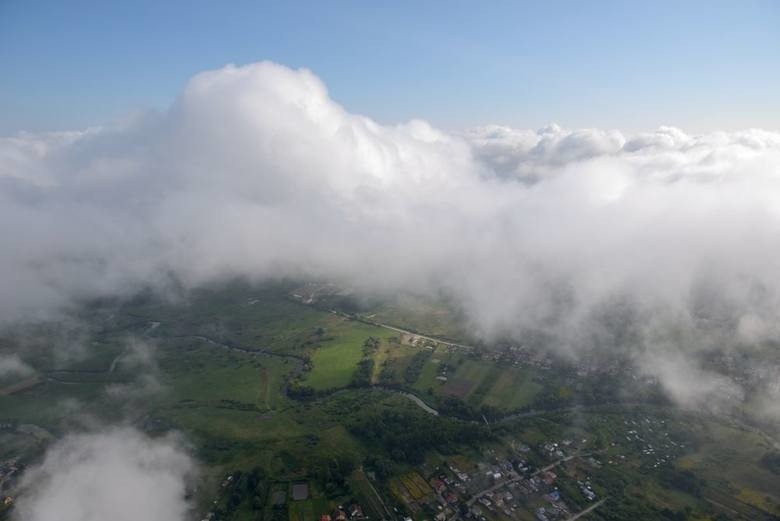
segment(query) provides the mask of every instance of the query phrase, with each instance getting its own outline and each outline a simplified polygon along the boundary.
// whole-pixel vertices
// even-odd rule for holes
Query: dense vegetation
[[[766,454],[762,457],[760,461],[762,466],[769,470],[775,474],[780,475],[780,452],[776,451],[773,451]]]
[[[395,462],[414,464],[422,463],[427,452],[433,449],[445,454],[456,453],[458,446],[467,445],[480,441],[486,441],[492,438],[491,432],[483,425],[458,421],[415,412],[383,411],[379,413],[368,413],[349,426],[350,431],[366,443]]]

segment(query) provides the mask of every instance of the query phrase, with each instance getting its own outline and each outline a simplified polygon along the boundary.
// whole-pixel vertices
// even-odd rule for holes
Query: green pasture
[[[321,346],[311,355],[312,369],[305,377],[304,383],[316,390],[335,389],[348,386],[358,363],[363,356],[363,342],[371,336],[382,339],[386,336],[387,330],[359,322],[340,318],[326,333],[330,339],[322,342]]]

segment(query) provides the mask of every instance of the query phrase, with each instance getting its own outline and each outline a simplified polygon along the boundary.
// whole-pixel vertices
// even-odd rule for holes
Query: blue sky
[[[599,127],[644,130],[668,123],[693,132],[751,127],[780,128],[780,1],[643,2],[432,2],[415,1],[371,2],[117,1],[70,1],[0,0],[0,135],[29,131],[81,128],[114,119],[137,110],[167,107],[190,76],[202,70],[266,59],[294,67],[308,67],[325,81],[333,98],[349,109],[390,124],[418,117],[452,130],[491,122],[532,129],[553,122],[572,127]]]

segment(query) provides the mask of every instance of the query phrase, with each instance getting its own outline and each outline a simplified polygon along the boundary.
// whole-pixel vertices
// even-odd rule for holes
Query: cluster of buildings
[[[500,349],[483,350],[477,352],[483,360],[490,361],[504,365],[510,365],[517,368],[530,368],[543,371],[551,370],[560,361],[551,350],[530,347],[523,345],[517,345],[513,344]],[[609,374],[613,375],[626,370],[625,363],[616,357],[606,358],[602,356],[590,356],[586,354],[579,357],[574,363],[573,369],[579,377],[602,374]]]
[[[628,428],[623,435],[626,443],[633,446],[646,460],[648,466],[655,468],[672,462],[685,449],[685,444],[678,442],[671,438],[664,420],[652,420],[648,418],[637,420],[624,420],[624,425]],[[625,456],[619,455],[617,459],[625,460]],[[610,465],[616,462],[610,459]]]
[[[340,505],[331,514],[325,513],[319,517],[319,521],[357,521],[366,519],[361,505],[355,501],[345,506]]]
[[[554,463],[543,469],[533,470],[523,455],[530,450],[526,445],[513,445],[513,456],[506,458],[496,456],[494,451],[488,449],[485,454],[492,462],[484,461],[469,464],[471,471],[465,471],[451,463],[436,470],[429,469],[425,471],[434,494],[414,500],[407,496],[406,500],[413,512],[423,509],[435,512],[434,521],[456,521],[462,519],[485,521],[489,519],[524,519],[531,515],[540,521],[556,521],[568,518],[572,514],[557,485],[558,475],[553,471]],[[538,450],[553,459],[562,460],[565,456],[564,449],[573,442],[564,440],[563,442],[546,442],[539,446]],[[577,483],[583,496],[588,501],[594,501],[597,497],[588,480]]]
[[[467,516],[482,521],[495,517],[495,514],[503,514],[506,518],[513,519],[520,517],[522,513],[532,510],[539,521],[563,519],[570,515],[569,509],[563,500],[560,492],[554,484],[557,477],[553,472],[547,471],[527,477],[510,478],[499,488],[485,492],[476,498],[476,502],[471,505]]]
[[[484,359],[511,365],[518,368],[525,367],[529,367],[540,370],[547,370],[551,369],[555,361],[552,355],[547,350],[534,349],[521,345],[510,345],[506,349],[499,351],[492,351],[488,352],[483,355]]]

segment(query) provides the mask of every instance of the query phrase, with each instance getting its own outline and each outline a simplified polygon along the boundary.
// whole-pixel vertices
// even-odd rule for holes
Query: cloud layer
[[[193,462],[174,439],[153,440],[133,429],[121,428],[94,434],[70,435],[49,448],[42,463],[26,472],[22,484],[23,493],[19,499],[14,519],[29,521],[103,521],[109,519],[120,521],[134,521],[140,519],[152,521],[174,521],[186,519],[190,506],[185,499],[186,483],[194,469]]]
[[[279,275],[317,276],[347,282],[369,291],[445,291],[459,299],[478,334],[488,337],[541,329],[552,336],[552,346],[570,354],[598,345],[629,345],[647,360],[666,353],[699,352],[732,343],[755,343],[778,337],[780,274],[780,134],[760,130],[692,136],[670,127],[637,136],[595,129],[569,130],[553,126],[533,132],[492,126],[457,134],[443,132],[420,120],[388,127],[349,112],[330,99],[323,83],[308,70],[292,70],[270,62],[239,67],[231,66],[194,76],[168,112],[148,114],[108,127],[68,133],[17,136],[0,140],[0,235],[5,246],[0,252],[0,316],[7,320],[42,315],[84,297],[131,293],[144,286],[165,288],[173,279],[187,287],[238,275],[256,280]]]

